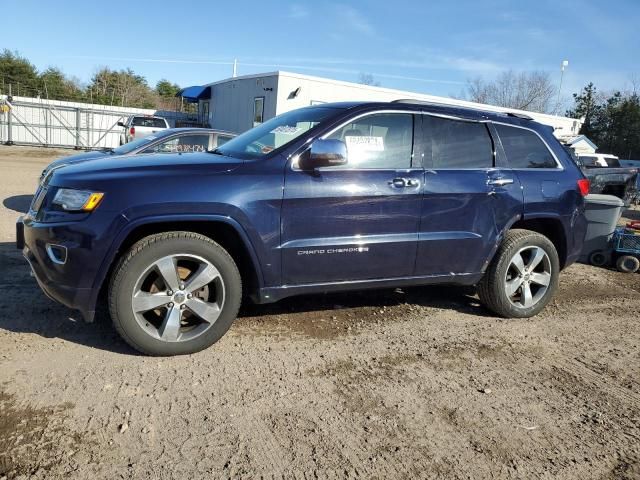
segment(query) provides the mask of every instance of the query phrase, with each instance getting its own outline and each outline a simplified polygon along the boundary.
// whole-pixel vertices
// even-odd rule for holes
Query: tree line
[[[592,82],[587,84],[581,91],[572,95],[572,104],[565,112],[566,116],[574,118],[585,118],[579,134],[585,135],[598,146],[598,151],[602,153],[610,153],[624,159],[640,159],[640,98],[637,91],[637,81],[632,78],[632,89],[625,91],[599,92]],[[472,101],[499,106],[543,113],[559,113],[561,109],[558,88],[551,80],[549,73],[540,71],[524,72],[507,71],[500,74],[494,79],[489,81],[482,78],[470,80],[463,97]]]
[[[585,119],[580,132],[592,140],[598,147],[598,151],[604,153],[611,153],[623,159],[631,159],[640,160],[640,98],[634,84],[633,90],[626,92],[617,91],[606,94],[597,90],[593,83],[589,83],[578,93],[573,94],[574,106],[566,112],[567,116]]]
[[[0,93],[22,96],[107,105],[142,108],[176,109],[180,101],[174,97],[181,87],[165,79],[158,81],[154,88],[150,86],[144,76],[137,74],[131,69],[113,70],[107,67],[100,68],[91,78],[88,84],[84,85],[76,78],[69,77],[56,67],[50,67],[40,72],[31,62],[18,53],[5,49],[0,54]]]
[[[165,79],[160,80],[154,87],[150,86],[144,76],[135,73],[132,69],[114,70],[107,67],[100,68],[91,78],[88,84],[84,85],[77,79],[66,76],[58,67],[51,67],[39,72],[33,64],[16,52],[5,49],[0,55],[0,93],[8,94],[9,84],[13,95],[17,95],[118,106],[175,110],[180,105],[175,97],[181,87]],[[579,92],[573,94],[572,105],[566,112],[567,116],[585,119],[580,133],[586,135],[597,145],[600,152],[614,154],[622,158],[640,159],[640,100],[636,87],[636,82],[632,81],[633,87],[631,91],[599,92],[591,82]],[[560,109],[558,90],[548,72],[540,71],[519,72],[508,70],[489,80],[480,77],[470,80],[461,97],[475,102],[542,113],[558,113]],[[360,74],[359,83],[379,86],[371,74]]]

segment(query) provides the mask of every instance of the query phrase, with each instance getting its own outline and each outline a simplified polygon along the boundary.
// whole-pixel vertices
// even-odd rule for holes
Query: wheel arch
[[[164,216],[144,218],[128,224],[118,235],[104,260],[94,284],[95,297],[94,303],[98,302],[98,297],[104,295],[108,286],[108,281],[120,257],[134,244],[141,239],[153,234],[171,231],[187,231],[204,235],[218,243],[231,255],[240,271],[243,283],[247,287],[246,291],[251,293],[256,292],[264,285],[262,272],[258,258],[251,242],[247,234],[238,222],[228,216]]]
[[[535,217],[533,218],[521,218],[511,225],[509,229],[521,229],[533,231],[547,237],[554,245],[558,254],[561,270],[566,266],[568,251],[568,239],[561,219],[554,217]]]

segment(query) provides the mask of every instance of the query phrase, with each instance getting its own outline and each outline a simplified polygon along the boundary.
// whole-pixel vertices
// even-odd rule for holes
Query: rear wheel
[[[557,252],[551,241],[543,235],[527,230],[510,230],[505,236],[504,240],[477,288],[481,301],[490,309],[501,316],[509,318],[524,318],[533,316],[540,312],[550,300],[557,288],[559,272],[559,261]]]
[[[632,255],[623,255],[617,259],[616,264],[617,269],[621,272],[626,273],[633,273],[637,272],[640,268],[640,260]]]
[[[125,341],[137,350],[150,355],[172,355],[193,353],[208,347],[224,335],[236,317],[240,304],[242,289],[240,275],[234,261],[222,247],[207,237],[189,232],[169,232],[150,236],[136,243],[121,260],[114,272],[109,291],[109,303],[111,316],[115,327]]]

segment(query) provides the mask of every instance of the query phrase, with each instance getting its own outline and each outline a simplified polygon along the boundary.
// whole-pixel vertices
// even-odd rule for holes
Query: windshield
[[[111,150],[115,155],[122,155],[127,154],[138,148],[148,144],[160,137],[153,135],[149,135],[124,144]]]
[[[214,152],[243,159],[255,159],[260,158],[275,150],[288,144],[315,126],[326,118],[337,113],[336,108],[324,107],[307,107],[282,114],[252,129],[229,141],[215,150]]]

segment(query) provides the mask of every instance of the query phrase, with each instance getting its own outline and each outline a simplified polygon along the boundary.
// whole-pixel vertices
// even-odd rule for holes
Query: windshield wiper
[[[229,155],[222,152],[219,148],[215,148],[214,150],[208,150],[207,153],[215,154],[223,156],[229,156]]]

